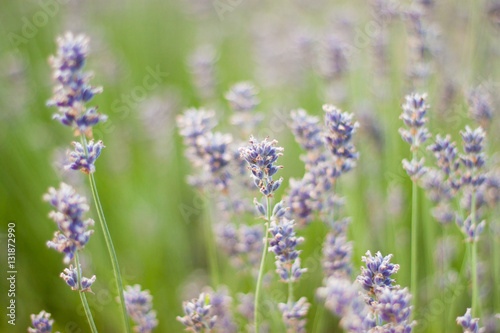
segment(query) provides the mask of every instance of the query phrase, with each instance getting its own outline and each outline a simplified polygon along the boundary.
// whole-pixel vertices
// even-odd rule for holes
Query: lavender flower
[[[390,277],[399,270],[399,265],[390,263],[392,256],[392,254],[383,257],[379,251],[373,257],[370,251],[366,251],[366,256],[362,256],[362,261],[366,264],[366,268],[362,267],[361,270],[361,274],[357,278],[357,280],[365,290],[371,293],[375,292],[377,287],[386,287],[390,289],[395,280]]]
[[[460,316],[456,318],[457,324],[463,328],[463,332],[466,333],[478,333],[485,332],[485,329],[479,327],[479,318],[472,318],[471,309],[472,308],[468,308],[465,313],[464,316]]]
[[[382,287],[376,290],[377,296],[377,302],[374,306],[381,319],[389,323],[392,323],[396,325],[405,325],[410,317],[412,307],[410,305],[412,296],[408,292],[406,288],[404,289]]]
[[[237,307],[238,312],[246,319],[249,321],[252,321],[254,317],[254,308],[255,310],[254,297],[255,297],[253,293],[243,294],[245,293],[240,293],[236,296],[238,296],[239,305]]]
[[[345,278],[349,278],[352,270],[352,265],[351,263],[353,247],[352,242],[348,242],[345,233],[338,234],[334,231],[332,231],[327,234],[325,242],[323,246],[323,255],[324,257],[322,261],[323,271],[326,277],[335,276],[339,278],[343,277]]]
[[[134,328],[136,332],[149,333],[158,325],[158,321],[156,318],[156,313],[153,309],[152,299],[149,290],[141,291],[141,286],[137,284],[133,286],[126,286],[126,290],[124,292],[124,296],[127,313],[132,319],[136,325]]]
[[[225,94],[225,98],[229,103],[231,107],[234,111],[238,112],[253,111],[260,102],[258,98],[257,99],[258,90],[252,83],[248,82],[239,82],[231,87],[229,91]]]
[[[308,115],[306,111],[302,109],[291,111],[291,115],[292,121],[290,125],[289,125],[294,135],[295,139],[302,149],[308,152],[311,151],[315,151],[323,147],[323,144],[321,134],[321,128],[319,125],[319,118],[317,117]]]
[[[94,230],[88,230],[88,228],[94,225],[94,221],[90,219],[83,221],[83,215],[90,209],[84,197],[79,196],[74,188],[62,182],[58,190],[52,187],[49,189],[48,193],[44,195],[43,199],[51,204],[57,211],[50,211],[49,216],[58,224],[59,231],[55,233],[53,241],[47,242],[47,246],[65,254],[64,261],[67,265],[71,259],[72,260],[76,251],[82,249],[88,242]]]
[[[325,307],[333,313],[341,318],[340,324],[342,327],[350,332],[366,332],[371,328],[375,326],[374,318],[370,315],[368,307],[363,300],[359,293],[359,289],[346,278],[340,278],[333,276],[327,279],[324,287],[318,288],[317,292],[318,298],[325,300]]]
[[[491,122],[493,111],[493,105],[490,94],[484,85],[479,86],[471,89],[467,92],[467,100],[469,107],[469,111],[473,119],[482,127],[486,129],[488,128]]]
[[[276,181],[272,179],[273,175],[283,166],[279,166],[273,165],[282,154],[283,148],[279,147],[276,147],[277,141],[275,140],[269,141],[266,137],[263,141],[259,142],[252,136],[250,139],[250,146],[238,148],[242,157],[248,164],[248,168],[251,172],[254,180],[254,184],[259,188],[262,194],[268,197],[272,197],[273,193],[279,188],[283,179],[281,178]]]
[[[177,125],[179,129],[179,133],[184,139],[186,145],[191,146],[196,143],[197,138],[211,131],[215,126],[215,112],[211,110],[190,108],[186,110],[183,114],[177,116]]]
[[[336,163],[339,169],[343,172],[349,171],[352,167],[356,159],[358,159],[358,155],[353,144],[351,142],[352,136],[360,125],[356,122],[352,122],[353,115],[347,112],[343,112],[332,105],[324,105],[323,109],[325,112],[325,124],[326,130],[323,134],[325,145],[336,159]]]
[[[204,330],[209,330],[213,329],[215,325],[217,320],[217,316],[211,314],[211,307],[212,307],[209,295],[201,293],[199,297],[192,300],[188,302],[184,302],[183,305],[185,316],[183,317],[178,316],[176,319],[186,326],[186,331],[197,332],[201,332]]]
[[[456,222],[466,237],[464,241],[472,243],[478,241],[480,236],[484,230],[486,223],[484,220],[479,223],[473,223],[470,215],[464,220],[458,216],[457,217]]]
[[[89,82],[93,75],[82,71],[88,54],[88,38],[84,35],[77,35],[76,37],[68,31],[64,36],[57,39],[58,47],[57,56],[50,57],[50,62],[53,68],[53,76],[59,83],[54,89],[54,96],[47,103],[48,106],[56,106],[59,112],[53,118],[58,120],[64,125],[74,128],[77,133],[84,133],[91,136],[91,128],[100,122],[107,121],[107,116],[103,115],[97,113],[97,109],[92,107],[88,109],[84,106],[86,102],[90,101],[95,95],[102,92],[102,87],[92,87]]]
[[[54,321],[53,319],[50,319],[51,314],[46,312],[43,310],[37,315],[33,314],[30,316],[32,323],[33,328],[28,328],[28,332],[31,333],[48,333],[52,332],[52,328]]]
[[[401,128],[399,132],[403,139],[412,146],[412,150],[416,149],[428,139],[430,135],[425,125],[429,119],[425,117],[429,107],[425,101],[428,95],[424,94],[422,95],[414,93],[406,96],[406,102],[402,106],[403,112],[400,117],[407,128]]]
[[[297,258],[301,252],[295,248],[303,242],[303,237],[298,237],[297,239],[294,229],[295,224],[293,220],[289,220],[285,218],[281,218],[277,224],[275,220],[271,221],[270,232],[273,237],[269,242],[269,252],[273,252],[276,256],[276,260],[277,272],[283,281],[288,283],[295,282],[307,269],[300,269],[300,259]]]
[[[217,132],[215,133],[209,132],[204,135],[198,137],[196,143],[198,147],[197,151],[203,162],[203,166],[209,173],[215,186],[223,190],[226,190],[230,177],[230,173],[226,170],[233,157],[229,150],[229,146],[232,141],[232,136],[228,134],[224,134]]]
[[[96,281],[96,277],[94,274],[90,279],[82,276],[81,283],[78,279],[78,275],[77,268],[70,265],[70,267],[65,269],[59,276],[70,286],[72,290],[83,292],[89,292],[93,293],[91,289],[92,284]],[[81,266],[80,269],[80,276],[81,274]]]
[[[460,132],[463,140],[464,154],[459,157],[466,170],[463,174],[461,179],[463,184],[469,184],[476,188],[480,186],[485,180],[485,175],[481,170],[485,164],[486,158],[483,152],[482,152],[485,139],[485,133],[481,127],[479,127],[472,131],[469,126],[465,126],[465,131]]]
[[[95,145],[92,139],[87,146],[88,158],[83,146],[78,142],[71,142],[75,148],[75,150],[69,153],[69,157],[68,159],[70,163],[64,168],[67,169],[80,170],[86,174],[95,173],[95,167],[94,163],[100,155],[102,148],[104,148],[103,142],[100,139]]]
[[[224,333],[233,333],[237,332],[237,327],[232,314],[232,305],[233,299],[228,295],[228,291],[227,287],[223,286],[216,291],[210,290],[208,292],[211,302],[212,307],[210,312],[217,317],[216,322],[217,332]]]
[[[285,200],[287,204],[290,208],[291,215],[295,218],[300,226],[305,226],[313,220],[314,216],[314,208],[313,203],[315,200],[313,197],[313,184],[307,180],[309,174],[307,172],[303,179],[299,180],[295,179],[290,179],[288,192]]]
[[[279,303],[278,306],[279,309],[282,313],[285,324],[289,332],[300,333],[306,333],[306,318],[310,305],[311,304],[307,302],[307,298],[303,297],[298,300],[298,301],[291,304]]]

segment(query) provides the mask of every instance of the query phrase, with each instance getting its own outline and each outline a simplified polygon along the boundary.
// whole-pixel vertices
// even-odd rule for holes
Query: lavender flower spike
[[[201,332],[205,330],[210,330],[214,328],[217,318],[217,316],[211,314],[210,296],[204,293],[200,293],[199,297],[183,303],[183,305],[185,316],[183,317],[178,316],[176,319],[186,326],[186,331],[197,332]]]
[[[270,141],[266,137],[262,142],[257,142],[255,138],[251,136],[249,146],[239,148],[241,158],[242,158],[248,163],[248,168],[251,172],[255,184],[260,190],[262,194],[268,197],[272,197],[274,192],[279,188],[283,179],[281,178],[275,181],[272,177],[282,166],[273,165],[281,155],[284,149],[281,147],[276,147],[278,141],[274,140]]]
[[[65,254],[64,261],[67,265],[71,259],[72,260],[76,251],[82,249],[87,243],[94,230],[87,229],[95,224],[92,219],[83,220],[83,215],[90,209],[84,197],[79,196],[74,188],[62,182],[58,190],[50,187],[48,193],[44,195],[43,199],[51,204],[57,211],[51,211],[48,216],[53,219],[59,227],[59,231],[55,233],[53,241],[47,242],[47,246]]]
[[[401,128],[399,132],[404,140],[412,146],[412,150],[418,149],[418,147],[428,139],[430,135],[425,125],[428,120],[425,116],[429,107],[425,102],[427,95],[425,94],[422,95],[414,93],[405,97],[406,101],[402,106],[403,111],[400,117],[407,128]]]
[[[295,282],[307,269],[300,269],[300,260],[298,257],[301,251],[296,250],[296,247],[304,241],[303,237],[297,237],[294,228],[295,224],[293,220],[289,220],[285,218],[281,218],[279,223],[277,224],[275,220],[272,221],[270,227],[270,232],[273,237],[269,241],[269,252],[274,252],[276,259],[277,272],[283,281],[288,283]]]
[[[72,288],[70,289],[83,292],[88,292],[93,293],[91,289],[92,284],[96,281],[96,277],[94,274],[90,279],[82,276],[81,285],[81,290],[80,288],[80,284],[78,280],[78,275],[77,268],[70,265],[70,267],[65,269],[59,276]],[[81,272],[81,266],[80,268],[80,274]]]
[[[358,155],[354,147],[351,142],[352,137],[360,123],[352,121],[353,115],[347,112],[343,112],[332,105],[324,105],[323,109],[325,112],[325,125],[327,130],[324,134],[324,140],[325,144],[332,154],[338,158],[343,159],[357,159]]]
[[[74,141],[72,143],[75,149],[75,150],[69,153],[69,160],[70,164],[66,165],[64,169],[80,170],[87,175],[95,172],[95,166],[94,164],[98,157],[100,156],[102,148],[104,148],[103,142],[100,140],[94,144],[94,140],[91,140],[87,145],[88,158],[84,148],[81,143]]]
[[[86,108],[85,104],[102,91],[102,87],[92,87],[89,82],[93,75],[82,71],[85,64],[88,53],[88,38],[84,35],[75,36],[69,32],[57,39],[58,47],[57,55],[50,58],[49,60],[53,68],[53,78],[58,81],[58,85],[54,89],[54,96],[47,103],[48,106],[57,106],[59,113],[52,118],[59,120],[64,125],[74,128],[77,133],[85,133],[90,136],[92,127],[99,123],[107,120],[107,116],[98,114],[96,108]]]
[[[257,99],[258,89],[254,85],[249,82],[239,82],[231,87],[229,91],[225,94],[225,98],[229,103],[232,109],[237,112],[241,112],[254,110],[260,102],[258,98]]]
[[[310,305],[311,304],[307,302],[307,298],[303,297],[296,302],[292,304],[288,304],[282,303],[278,304],[279,309],[282,313],[285,324],[289,332],[300,333],[306,333],[306,318]]]
[[[32,323],[33,328],[28,328],[28,332],[31,333],[48,333],[52,332],[52,326],[54,322],[54,320],[50,318],[51,314],[46,312],[43,310],[37,315],[33,314],[30,316]]]
[[[366,264],[366,268],[362,267],[361,270],[361,274],[357,278],[357,280],[366,291],[375,292],[377,287],[385,287],[392,288],[392,284],[396,281],[390,277],[399,270],[399,265],[390,263],[392,256],[392,254],[383,257],[379,251],[373,257],[370,251],[366,251],[366,256],[362,256],[362,261]]]
[[[479,327],[479,318],[472,318],[471,309],[472,308],[468,308],[465,313],[464,316],[460,316],[456,318],[457,324],[463,328],[463,332],[466,333],[480,333],[485,332],[485,329]]]
[[[290,127],[298,144],[306,151],[313,151],[318,149],[322,147],[323,145],[321,134],[321,129],[319,125],[319,118],[317,117],[308,115],[306,111],[302,109],[291,111],[291,115],[292,121]]]
[[[133,286],[126,286],[126,290],[124,292],[125,303],[128,315],[130,316],[136,325],[134,328],[136,332],[149,333],[158,325],[158,321],[156,318],[156,313],[153,309],[152,299],[149,290],[141,291],[141,286],[137,284]]]

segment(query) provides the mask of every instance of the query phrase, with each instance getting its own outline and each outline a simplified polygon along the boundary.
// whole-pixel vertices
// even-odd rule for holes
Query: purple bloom
[[[323,143],[321,133],[320,121],[318,117],[308,115],[306,111],[302,109],[298,109],[291,112],[291,116],[292,120],[290,127],[298,144],[306,151],[314,151],[319,149],[323,147]]]
[[[90,140],[87,145],[87,149],[88,157],[83,146],[78,142],[72,142],[75,150],[69,153],[69,157],[68,159],[70,163],[64,168],[67,169],[80,170],[86,174],[95,173],[95,162],[100,155],[102,148],[104,148],[103,142],[100,140],[94,144],[94,140]]]
[[[94,221],[90,219],[84,221],[83,216],[89,209],[84,197],[79,196],[74,188],[62,182],[58,190],[50,187],[48,193],[44,195],[43,199],[51,204],[57,211],[50,211],[49,216],[58,224],[59,231],[55,233],[53,241],[47,242],[47,246],[65,254],[64,261],[66,264],[73,259],[75,252],[82,249],[88,242],[94,230],[88,230],[88,228],[94,225]]]
[[[460,316],[456,318],[457,324],[463,328],[463,332],[466,333],[478,333],[485,332],[485,329],[479,327],[479,318],[472,318],[471,309],[472,308],[468,308],[465,313],[464,316]]]
[[[263,141],[259,142],[252,136],[250,139],[250,146],[239,148],[241,158],[246,161],[255,185],[259,188],[262,194],[268,197],[272,197],[273,193],[281,186],[282,178],[275,180],[272,178],[281,167],[274,164],[282,154],[283,148],[279,147],[276,147],[278,141],[274,140],[270,141],[266,137]]]
[[[325,300],[325,307],[333,313],[341,318],[340,325],[349,332],[367,332],[371,328],[375,326],[375,322],[369,311],[368,307],[360,295],[358,288],[345,278],[340,278],[333,276],[327,279],[324,287],[318,288],[317,292],[318,298]]]
[[[227,188],[230,177],[230,173],[226,169],[232,160],[233,156],[229,150],[229,146],[232,141],[232,136],[229,134],[223,134],[219,132],[212,133],[211,131],[198,137],[196,141],[197,149],[198,153],[201,158],[204,168],[208,171],[211,176],[212,181],[216,187],[224,190]]]
[[[470,242],[476,242],[478,241],[480,236],[484,230],[486,223],[484,220],[479,223],[472,223],[472,220],[470,214],[464,221],[461,217],[457,216],[456,222],[464,234],[466,238],[465,237],[465,241]]]
[[[429,146],[428,149],[433,152],[437,162],[436,161],[437,165],[447,176],[457,171],[459,167],[459,162],[457,158],[458,152],[456,147],[456,143],[451,141],[451,136],[447,135],[443,138],[438,134],[435,139],[435,143]]]
[[[419,179],[427,172],[427,168],[424,165],[424,158],[423,158],[419,160],[413,159],[410,161],[406,160],[408,159],[403,159],[402,163],[405,170],[414,182],[415,181]]]
[[[54,322],[54,320],[50,318],[51,314],[46,312],[42,310],[38,315],[33,314],[30,316],[32,323],[33,328],[28,328],[28,332],[31,333],[48,333],[52,332],[52,326]]]
[[[291,304],[279,303],[278,305],[279,309],[282,313],[284,322],[289,332],[302,333],[306,333],[306,318],[310,305],[311,304],[307,302],[307,298],[303,297],[298,300],[298,301]]]
[[[358,159],[358,155],[353,144],[351,142],[352,137],[359,125],[358,123],[352,121],[353,115],[347,112],[343,112],[332,105],[324,105],[323,109],[325,112],[325,125],[326,129],[323,135],[324,141],[326,146],[332,154],[338,160],[337,164],[341,165],[340,169],[346,169],[343,165],[346,161],[353,161]],[[349,169],[344,171],[349,171]]]
[[[429,119],[425,117],[429,107],[425,101],[427,94],[422,95],[414,93],[405,97],[406,101],[402,106],[403,111],[400,117],[407,128],[401,128],[399,132],[403,139],[412,146],[412,150],[418,149],[418,147],[428,139],[430,135],[425,125]]]
[[[481,169],[485,166],[486,158],[482,151],[486,135],[483,129],[479,127],[472,131],[469,126],[465,126],[465,131],[460,131],[463,141],[464,154],[459,157],[466,170],[462,175],[462,183],[471,185],[475,188],[479,187],[485,180],[485,174]]]
[[[214,315],[210,312],[212,307],[210,297],[206,293],[201,293],[199,297],[187,302],[183,302],[183,307],[185,315],[184,317],[177,316],[177,320],[186,326],[186,330],[194,332],[201,332],[207,330],[209,331],[214,328],[218,317]]]
[[[383,287],[392,288],[392,284],[396,281],[390,277],[399,270],[399,265],[390,263],[392,256],[392,254],[383,257],[379,251],[373,257],[370,251],[366,251],[366,256],[362,256],[362,261],[366,264],[366,268],[364,267],[361,268],[361,274],[356,278],[363,288],[371,293],[375,292],[377,287]]]
[[[211,110],[206,110],[202,108],[199,109],[191,108],[184,111],[183,115],[178,115],[176,121],[179,129],[179,133],[184,139],[186,146],[193,146],[196,142],[197,138],[209,132],[214,128],[216,124],[215,119],[215,112]]]
[[[327,234],[325,242],[323,246],[323,256],[322,264],[324,273],[326,277],[334,276],[339,277],[349,278],[352,270],[352,265],[351,263],[353,247],[352,242],[348,242],[345,233],[338,234],[332,231]]]
[[[238,112],[253,111],[260,102],[258,98],[257,99],[258,90],[252,83],[248,82],[239,82],[231,87],[229,91],[225,94],[225,98],[229,103],[231,107],[234,111]]]
[[[285,218],[281,218],[277,224],[276,220],[271,220],[270,230],[269,230],[272,237],[269,241],[269,252],[273,252],[276,257],[277,272],[283,281],[289,283],[297,281],[306,270],[300,268],[300,261],[298,257],[301,251],[296,250],[296,247],[302,243],[304,239],[301,237],[297,237],[294,228],[295,224],[293,220],[289,220]]]
[[[479,87],[471,89],[467,92],[467,100],[469,107],[469,111],[472,117],[478,124],[484,128],[488,128],[490,124],[492,117],[493,111],[493,105],[490,94],[484,85],[477,86]]]
[[[96,281],[96,277],[94,274],[90,279],[82,276],[81,283],[81,289],[80,287],[80,283],[78,280],[78,275],[77,268],[70,265],[70,267],[65,269],[59,276],[70,286],[72,290],[83,292],[92,292],[91,288],[92,284]],[[81,266],[80,268],[80,276],[81,274]]]
[[[212,290],[209,290],[208,293],[210,297],[212,307],[210,312],[217,317],[216,322],[217,332],[224,333],[233,333],[237,332],[237,327],[233,317],[232,311],[233,305],[232,306],[233,299],[229,295],[227,287],[224,286],[219,288],[216,292]]]
[[[405,324],[410,316],[412,307],[410,306],[412,297],[408,292],[406,288],[404,289],[382,287],[377,289],[376,288],[377,302],[374,306],[381,319],[388,323],[399,324]]]
[[[141,286],[137,284],[133,286],[126,286],[126,290],[124,292],[124,296],[127,313],[132,319],[136,325],[134,328],[136,332],[149,333],[158,325],[158,321],[156,318],[156,313],[153,309],[152,299],[153,299],[148,290],[141,291]]]
[[[64,36],[57,39],[58,47],[57,56],[50,57],[50,62],[53,68],[53,76],[59,83],[54,89],[54,96],[47,103],[48,106],[57,106],[59,113],[54,115],[54,119],[58,120],[64,125],[72,127],[78,132],[91,135],[91,128],[100,122],[107,121],[107,116],[98,114],[96,108],[86,108],[84,104],[89,101],[97,94],[102,93],[102,87],[91,87],[89,82],[92,77],[91,74],[83,72],[83,68],[88,54],[88,38],[84,35],[75,36],[68,31]]]

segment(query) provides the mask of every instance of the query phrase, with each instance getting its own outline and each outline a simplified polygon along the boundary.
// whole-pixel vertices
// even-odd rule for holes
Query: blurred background
[[[158,332],[180,332],[184,327],[174,318],[182,313],[182,301],[196,294],[204,284],[209,283],[199,197],[184,179],[190,171],[175,124],[176,116],[188,107],[213,107],[220,121],[219,130],[239,133],[227,121],[231,111],[223,95],[235,82],[252,81],[259,90],[260,110],[266,117],[256,136],[276,138],[286,151],[280,162],[285,183],[276,196],[281,197],[290,178],[304,175],[300,149],[288,128],[290,110],[302,108],[322,117],[321,106],[328,102],[354,114],[361,126],[355,139],[360,155],[358,166],[339,186],[346,201],[345,215],[353,217],[349,235],[354,242],[354,274],[358,273],[362,255],[368,250],[394,254],[393,262],[402,265],[395,279],[403,286],[409,286],[409,240],[411,184],[400,162],[411,153],[398,134],[400,107],[405,94],[414,91],[429,93],[431,133],[449,133],[459,140],[458,130],[473,122],[469,116],[465,93],[472,87],[480,86],[490,93],[493,106],[498,103],[500,5],[494,1],[406,1],[362,0],[340,1],[311,0],[275,1],[245,0],[126,1],[60,0],[20,1],[0,1],[0,186],[1,248],[4,252],[8,221],[16,222],[17,288],[17,326],[8,325],[4,312],[7,305],[6,256],[1,255],[1,332],[25,332],[30,323],[29,315],[45,309],[56,320],[55,329],[64,332],[87,332],[88,326],[78,298],[58,276],[64,267],[61,256],[44,245],[52,237],[56,225],[46,216],[51,209],[41,198],[48,188],[64,181],[72,184],[92,202],[86,176],[63,170],[65,153],[74,138],[71,131],[50,119],[55,110],[45,106],[53,87],[48,57],[56,52],[55,38],[67,31],[89,35],[91,50],[86,69],[94,72],[93,85],[102,85],[105,91],[92,101],[109,120],[95,129],[94,136],[103,140],[106,147],[97,163],[96,182],[126,284],[140,284],[152,294],[159,321]],[[444,321],[455,331],[454,317],[463,314],[469,300],[467,283],[463,285],[448,317],[449,303],[434,297],[444,276],[438,274],[434,249],[441,242],[449,242],[451,271],[460,271],[464,254],[462,237],[456,226],[449,227],[446,240],[441,239],[442,228],[432,217],[423,191],[420,215],[431,227],[431,235],[421,235],[420,273],[423,308],[416,320],[430,322],[419,331],[433,332]],[[82,254],[84,270],[99,277],[89,300],[97,326],[103,332],[115,332],[121,327],[112,272],[99,226]],[[326,231],[321,221],[316,221],[298,233],[306,239],[303,247],[303,265],[312,271],[295,292],[313,301],[315,289],[321,285],[317,259]],[[491,279],[491,259],[486,245],[482,253],[484,307],[492,313],[499,312],[498,287]],[[253,291],[252,281],[235,282],[235,271],[221,252],[222,282],[228,285],[231,293]],[[495,117],[488,133],[490,161],[494,165],[500,123]],[[325,332],[340,331],[335,318],[327,314]],[[312,304],[310,319],[314,316],[316,305]],[[93,205],[89,216],[97,218]]]

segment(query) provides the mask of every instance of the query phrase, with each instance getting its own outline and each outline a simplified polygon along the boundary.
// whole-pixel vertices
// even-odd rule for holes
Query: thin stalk
[[[214,289],[219,285],[219,272],[215,241],[213,233],[212,221],[211,204],[210,200],[207,198],[205,201],[205,214],[204,219],[205,233],[205,240],[207,247],[207,253],[210,269],[209,267],[211,279]]]
[[[93,333],[97,333],[98,332],[91,313],[86,297],[85,292],[81,291],[82,289],[81,281],[82,279],[82,275],[80,267],[79,257],[77,252],[75,252],[75,263],[77,272],[78,280],[79,293],[81,301],[85,311],[86,316],[90,326],[91,330]]]
[[[288,305],[290,310],[294,300],[293,289],[293,285],[292,281],[289,281],[288,284]],[[291,274],[290,275],[291,277]]]
[[[471,271],[472,279],[472,316],[479,316],[478,309],[478,296],[479,290],[478,286],[477,265],[477,241],[473,238],[471,246],[471,267],[472,273]],[[472,192],[471,205],[471,221],[472,225],[476,225],[476,196],[474,188]]]
[[[410,283],[411,289],[411,293],[413,297],[414,308],[417,309],[418,300],[417,293],[417,280],[418,276],[417,267],[418,263],[417,252],[417,241],[418,237],[417,232],[417,222],[418,216],[417,212],[418,206],[418,188],[415,179],[412,183],[412,201],[411,232],[411,279]],[[416,150],[413,150],[413,159],[416,159]],[[412,314],[415,312],[413,310]]]
[[[500,246],[497,234],[498,230],[496,225],[495,228],[491,234],[491,236],[493,247],[493,261],[494,273],[493,271],[494,277],[494,309],[497,314],[500,310]]]
[[[324,304],[318,303],[313,323],[313,326],[312,333],[315,333],[320,331],[323,325],[324,308]]]
[[[258,320],[259,308],[259,298],[262,280],[265,267],[265,260],[268,249],[268,239],[267,239],[269,231],[269,225],[271,218],[270,198],[268,195],[267,199],[266,218],[267,219],[265,224],[266,228],[264,239],[264,245],[260,265],[257,282],[256,287],[254,305],[255,303],[254,312],[254,319],[255,333],[259,332]]]
[[[99,197],[93,173],[89,173],[89,179],[90,185],[94,201],[97,211],[100,223],[104,236],[108,251],[111,261],[115,280],[120,300],[120,304],[122,312],[122,315],[125,327],[127,333],[131,333],[130,322],[127,314],[125,302],[124,297],[124,291],[120,272],[117,258],[111,237],[105,218],[102,206]],[[81,138],[82,138],[84,148],[86,156],[88,157],[87,141],[85,135],[82,134]]]

